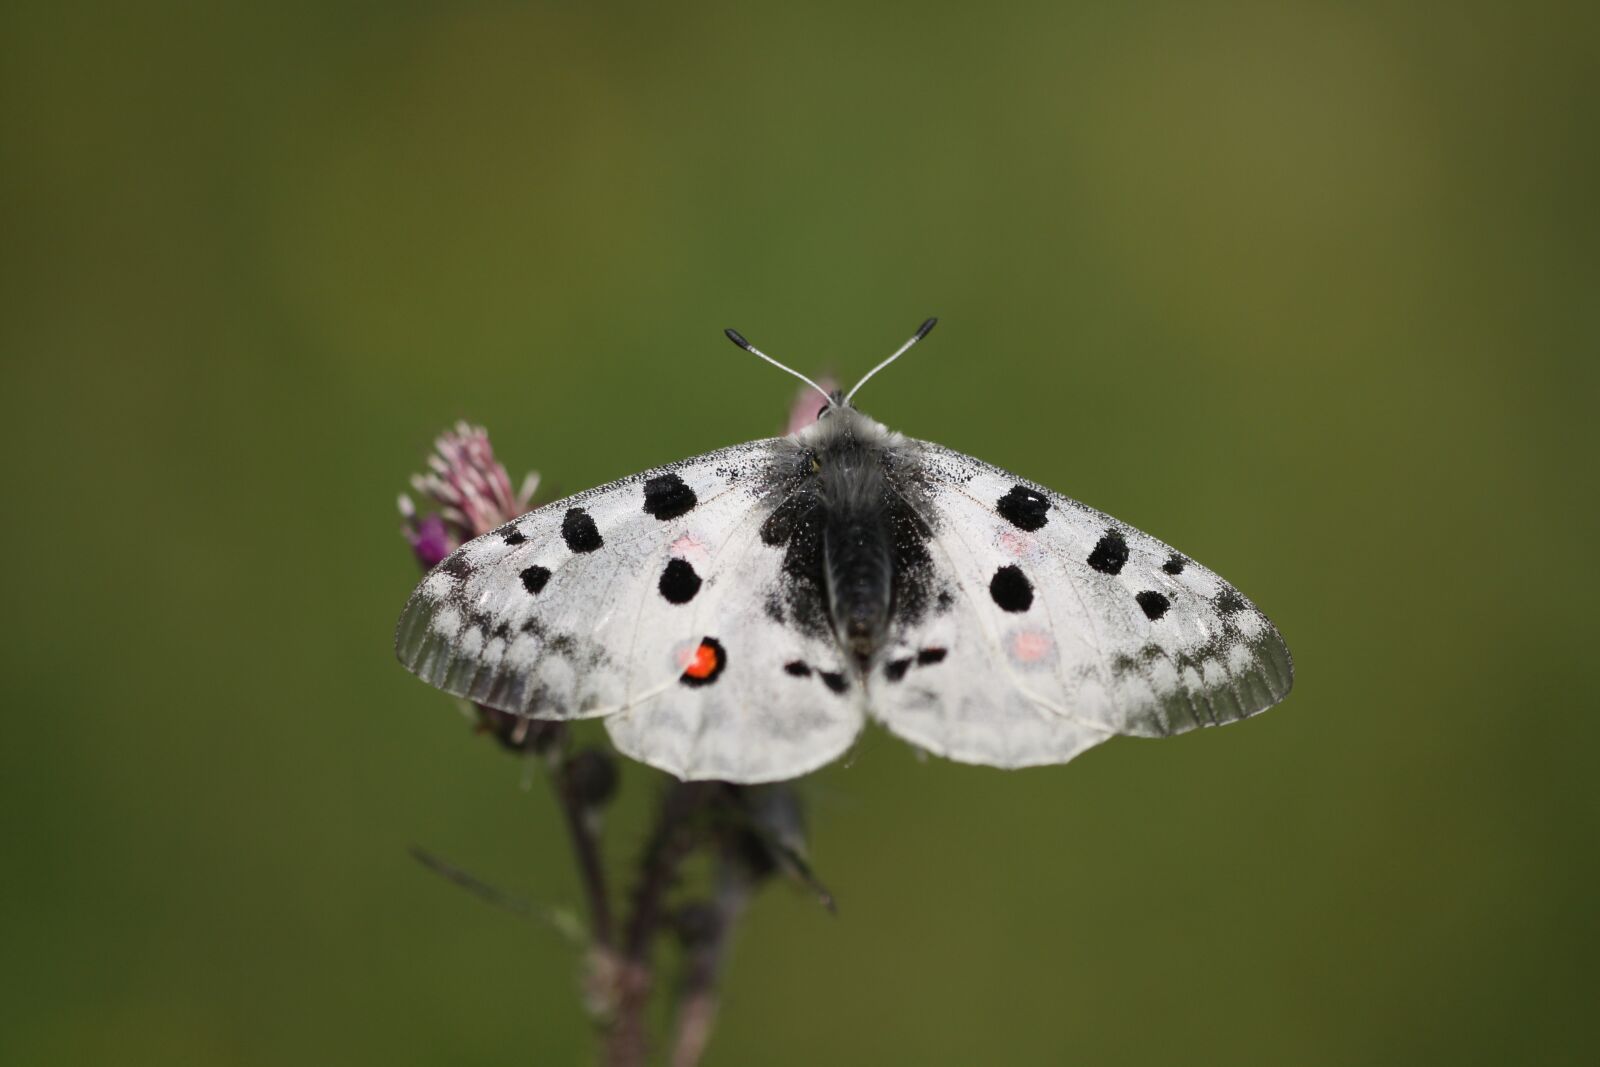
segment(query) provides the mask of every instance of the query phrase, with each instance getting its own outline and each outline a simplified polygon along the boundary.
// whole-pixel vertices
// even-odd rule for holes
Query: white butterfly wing
[[[786,686],[785,663],[827,664],[838,657],[824,643],[778,623],[764,607],[783,554],[759,541],[760,524],[781,496],[773,480],[783,444],[770,439],[729,448],[642,473],[545,506],[461,547],[429,573],[411,597],[397,628],[396,651],[403,664],[439,689],[499,709],[546,720],[614,716],[608,726],[623,752],[679,776],[753,782],[793,777],[833,759],[849,745],[863,721],[858,696],[843,697],[822,686]]]
[[[607,728],[619,751],[687,779],[719,779],[747,783],[781,780],[807,773],[839,757],[853,741],[865,720],[861,688],[853,680],[832,637],[796,624],[781,601],[783,547],[765,544],[759,532],[771,509],[754,509],[715,555],[714,579],[696,604],[689,632],[718,642],[713,654],[721,658],[715,684],[698,684],[691,678],[677,680],[666,691],[606,719]]]
[[[1220,577],[1157,540],[1096,510],[963,454],[929,443],[919,443],[923,484],[918,506],[929,528],[936,569],[950,581],[948,611],[896,627],[891,652],[872,678],[872,711],[899,735],[954,759],[1005,766],[1061,761],[1113,734],[1163,736],[1250,716],[1284,699],[1293,681],[1289,649],[1268,619]]]
[[[1049,708],[1018,683],[1000,651],[1005,634],[983,605],[967,598],[960,588],[946,611],[915,625],[896,627],[886,656],[868,681],[870,713],[893,733],[929,752],[962,762],[1007,768],[1063,763],[1114,734]],[[930,547],[934,566],[945,574],[959,574],[971,561],[959,545],[942,538]]]

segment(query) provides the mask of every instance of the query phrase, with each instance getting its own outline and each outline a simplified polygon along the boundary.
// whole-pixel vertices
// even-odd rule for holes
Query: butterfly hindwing
[[[836,642],[813,620],[798,620],[782,600],[784,548],[766,543],[759,532],[773,509],[766,503],[752,510],[710,561],[717,579],[697,600],[689,632],[717,643],[702,654],[705,669],[717,671],[709,684],[688,671],[664,691],[606,719],[607,729],[621,752],[687,779],[724,779],[742,782],[781,780],[803,774],[837,758],[852,742],[864,721],[860,689],[845,666]]]
[[[895,734],[929,752],[963,762],[1009,768],[1065,762],[1082,751],[1109,738],[1113,732],[1051,710],[1032,696],[1004,655],[1003,645],[1012,635],[985,595],[979,596],[974,583],[962,577],[982,568],[974,559],[966,530],[930,524],[928,547],[940,608],[919,618],[898,617],[892,624],[888,645],[868,679],[871,714]]]
[[[1227,582],[1157,540],[1086,506],[958,452],[918,442],[921,508],[952,600],[947,611],[919,625],[897,629],[890,657],[874,677],[873,711],[894,731],[955,758],[1006,765],[1057,761],[1112,734],[1162,736],[1247,717],[1283,699],[1293,680],[1288,650],[1273,625]],[[944,650],[939,662],[923,665],[917,657],[928,647]],[[890,677],[911,656],[898,682]]]

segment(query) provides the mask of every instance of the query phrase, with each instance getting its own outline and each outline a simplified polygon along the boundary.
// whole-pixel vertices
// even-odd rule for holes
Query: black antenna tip
[[[920,340],[928,334],[934,327],[939,320],[935,317],[929,317],[918,329],[915,334],[915,339]]]
[[[751,344],[736,330],[729,328],[724,331],[728,339],[742,349],[749,351],[753,350]]]

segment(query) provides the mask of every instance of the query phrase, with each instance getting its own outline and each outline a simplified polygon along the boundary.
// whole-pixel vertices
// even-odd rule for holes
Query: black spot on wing
[[[658,581],[658,590],[663,598],[675,605],[685,604],[692,600],[701,588],[702,580],[688,561],[680,558],[672,558],[667,563]]]
[[[1106,532],[1097,543],[1087,560],[1088,564],[1097,571],[1110,575],[1119,574],[1129,557],[1129,550],[1126,540],[1120,532],[1113,529]]]
[[[447,557],[438,565],[438,569],[443,573],[459,581],[465,579],[473,573],[473,568],[463,552],[459,550]]]
[[[569,550],[575,553],[584,553],[593,552],[603,546],[603,540],[594,521],[587,511],[580,507],[573,507],[566,512],[562,525],[562,536]]]
[[[920,667],[939,663],[945,659],[947,652],[944,648],[923,648],[913,655],[888,661],[884,666],[884,674],[889,681],[898,682],[905,677],[913,665]]]
[[[533,565],[521,571],[520,576],[524,588],[531,594],[537,595],[544,588],[551,576],[551,570],[539,565]]]
[[[1181,574],[1185,568],[1187,561],[1180,555],[1174,554],[1162,565],[1162,570],[1166,573],[1170,575],[1176,576]]]
[[[504,529],[501,535],[504,543],[509,546],[517,546],[527,542],[527,537],[522,532],[514,527]]]
[[[992,599],[1004,611],[1018,613],[1028,610],[1033,600],[1033,589],[1030,581],[1017,565],[1006,565],[997,569],[990,583],[990,591]]]
[[[1167,611],[1170,605],[1169,599],[1161,593],[1156,591],[1142,591],[1136,595],[1136,600],[1148,618],[1152,621],[1160,619]]]
[[[659,520],[665,521],[679,517],[690,511],[698,503],[696,494],[677,473],[670,472],[648,479],[644,484],[643,509]]]
[[[828,689],[837,694],[843,694],[848,689],[848,682],[844,675],[839,672],[819,671],[818,674]]]
[[[811,673],[811,669],[805,662],[796,660],[785,664],[783,669],[788,674],[794,677],[808,677]]]
[[[1049,502],[1043,495],[1022,485],[1015,485],[997,501],[996,507],[999,514],[1014,526],[1025,531],[1036,531],[1048,523]]]

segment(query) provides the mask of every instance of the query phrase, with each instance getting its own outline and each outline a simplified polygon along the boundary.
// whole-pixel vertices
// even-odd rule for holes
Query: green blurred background
[[[851,761],[809,781],[815,863],[842,901],[836,920],[785,886],[762,896],[738,940],[711,1063],[1462,1064],[1594,1062],[1596,925],[1595,470],[1597,20],[1592,5],[1291,3],[584,6],[580,4],[7,5],[0,17],[4,391],[10,440],[1,826],[5,835],[0,1060],[15,1064],[562,1063],[587,1059],[593,1039],[572,995],[577,960],[555,935],[478,904],[406,857],[419,842],[511,889],[557,905],[577,899],[557,813],[544,791],[392,660],[392,624],[416,576],[393,506],[436,431],[461,415],[488,424],[513,475],[535,466],[558,494],[779,428],[794,384],[723,341],[726,325],[807,370],[854,378],[934,313],[942,328],[862,397],[878,418],[1028,475],[1151,531],[1230,577],[1276,619],[1297,655],[1298,688],[1285,705],[1249,723],[1158,743],[1118,740],[1066,767],[1007,773],[926,760],[874,730]],[[656,775],[634,767],[609,843],[621,862],[641,831]]]

